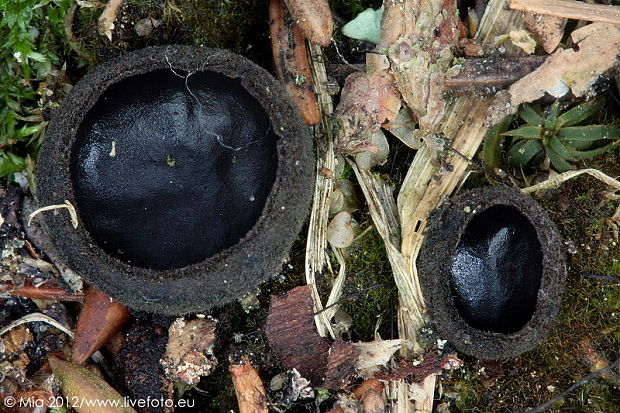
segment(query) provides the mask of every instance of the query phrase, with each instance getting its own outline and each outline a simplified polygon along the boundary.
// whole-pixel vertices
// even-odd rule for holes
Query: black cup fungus
[[[64,214],[45,213],[38,218],[53,248],[65,263],[108,295],[136,309],[165,314],[180,314],[204,310],[241,296],[275,273],[297,235],[307,214],[313,187],[314,151],[310,135],[289,97],[271,75],[251,62],[228,51],[186,46],[163,46],[136,51],[98,66],[75,86],[50,123],[36,169],[37,187],[36,200],[39,207],[71,201],[78,213],[80,225],[74,230]]]
[[[529,197],[515,190],[503,188],[485,188],[466,192],[444,204],[432,214],[427,233],[418,261],[418,270],[422,289],[428,305],[429,316],[441,335],[451,341],[459,351],[481,358],[495,359],[515,356],[534,347],[537,343],[545,338],[559,308],[566,275],[566,265],[560,237],[555,226],[544,210]]]

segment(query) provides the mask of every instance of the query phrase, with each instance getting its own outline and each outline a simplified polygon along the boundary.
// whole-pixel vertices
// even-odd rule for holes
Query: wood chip
[[[237,364],[232,364],[229,368],[237,397],[239,408],[239,413],[269,413],[269,405],[264,386],[258,374],[246,356]]]
[[[558,46],[564,35],[564,30],[568,19],[558,17],[531,13],[525,13],[523,17],[523,22],[526,29],[533,34],[538,43],[540,44],[547,53],[552,53]]]
[[[563,18],[615,24],[620,24],[620,7],[582,2],[563,0],[510,0],[510,9],[534,13],[549,15]]]
[[[534,101],[542,97],[547,93],[558,98],[564,96],[570,91],[578,98],[592,93],[591,89],[601,74],[612,68],[617,58],[620,47],[620,26],[602,23],[593,23],[575,31],[571,35],[573,40],[577,43],[580,48],[576,51],[572,49],[557,51],[552,55],[535,71],[513,84],[506,93],[499,93],[492,105],[487,118],[487,124],[492,125],[496,124],[507,115],[516,113],[520,104]]]
[[[314,325],[313,310],[312,289],[311,285],[305,285],[293,289],[282,295],[271,297],[271,303],[265,326],[265,333],[271,350],[286,370],[297,369],[303,377],[308,379],[315,385],[319,384],[323,379],[325,372],[327,360],[327,353],[329,346],[328,341],[319,335]]]

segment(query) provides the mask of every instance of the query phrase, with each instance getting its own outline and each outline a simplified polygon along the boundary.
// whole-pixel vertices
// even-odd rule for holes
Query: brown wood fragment
[[[514,10],[518,10],[530,13],[534,13],[554,16],[563,18],[615,24],[620,24],[620,7],[607,5],[595,4],[591,4],[584,2],[579,2],[570,0],[511,0],[509,7]]]
[[[327,369],[324,387],[330,389],[336,390],[346,388],[350,382],[356,375],[356,369],[355,371],[356,362],[361,352],[353,343],[345,342],[338,338],[333,344],[329,352]]]
[[[316,96],[313,90],[313,84],[309,64],[307,47],[299,25],[295,24],[286,10],[281,0],[270,0],[269,7],[270,32],[275,69],[278,78],[297,105],[306,124],[311,125],[317,124],[320,120],[320,116]]]
[[[385,413],[386,405],[383,395],[384,384],[375,378],[364,380],[353,392],[357,399],[359,404],[358,407],[358,413]]]
[[[83,301],[83,294],[79,293],[69,293],[63,289],[54,284],[54,285],[47,284],[37,287],[29,283],[21,287],[17,288],[13,283],[7,282],[2,282],[0,285],[0,293],[7,293],[13,296],[17,296],[41,300],[49,300],[62,301],[79,302]]]
[[[400,360],[397,366],[384,373],[375,374],[375,378],[385,381],[391,381],[402,380],[406,378],[414,382],[419,383],[429,376],[435,374],[440,373],[444,370],[456,368],[461,366],[464,363],[454,355],[441,356],[435,351],[429,351],[424,356],[424,360],[418,364],[408,360]]]
[[[293,289],[282,295],[271,297],[271,303],[265,326],[265,333],[271,350],[287,370],[297,369],[303,377],[308,379],[315,385],[319,384],[323,379],[325,372],[329,345],[326,339],[319,335],[314,324],[313,313],[313,302],[311,294],[312,290],[310,285],[305,285]]]
[[[333,20],[330,8],[327,0],[284,0],[288,9],[296,22],[299,26],[304,35],[311,43],[323,46],[328,46],[331,41],[333,29]]]
[[[335,151],[350,154],[367,151],[375,152],[377,150],[371,143],[372,134],[380,129],[382,124],[395,120],[401,107],[401,97],[397,87],[396,80],[391,72],[389,63],[384,56],[369,54],[367,58],[367,67],[366,71],[351,74],[346,80],[338,106],[335,112],[339,122]]]
[[[558,17],[531,13],[525,13],[523,17],[523,22],[526,29],[533,34],[538,43],[540,44],[547,53],[552,53],[558,46],[563,37],[567,19]]]
[[[119,302],[115,301],[92,286],[85,287],[84,305],[78,319],[72,350],[72,357],[71,361],[76,364],[82,364],[124,326],[129,317],[129,312],[125,306]]]
[[[264,386],[258,374],[247,357],[243,357],[241,361],[237,364],[232,364],[229,368],[238,401],[239,409],[239,413],[269,413],[269,406]]]
[[[595,349],[591,341],[587,338],[582,338],[579,342],[577,348],[578,351],[581,356],[581,362],[588,368],[590,372],[594,372],[604,368],[610,364],[609,359]],[[600,377],[604,379],[614,386],[620,386],[620,374],[612,369],[604,372],[600,374]]]

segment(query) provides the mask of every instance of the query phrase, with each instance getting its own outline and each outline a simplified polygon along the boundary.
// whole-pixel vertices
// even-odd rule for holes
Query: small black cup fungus
[[[436,324],[439,334],[452,342],[458,350],[470,355],[487,359],[513,357],[530,349],[545,338],[559,308],[566,275],[566,265],[560,237],[555,226],[543,209],[529,197],[516,190],[504,188],[483,188],[464,193],[444,204],[432,213],[424,243],[418,259],[418,273],[431,320]]]
[[[203,310],[241,296],[275,273],[305,220],[312,193],[314,162],[312,139],[289,97],[273,77],[253,63],[228,51],[186,46],[168,46],[143,49],[102,64],[78,82],[50,123],[37,165],[37,205],[43,206],[71,201],[78,213],[80,225],[74,230],[63,214],[44,213],[40,221],[53,249],[66,264],[110,296],[137,309],[166,314],[180,314]]]

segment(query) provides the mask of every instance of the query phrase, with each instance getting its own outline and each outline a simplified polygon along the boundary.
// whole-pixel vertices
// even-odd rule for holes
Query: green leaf
[[[542,127],[538,126],[533,126],[527,125],[529,126],[524,126],[514,130],[511,130],[501,134],[503,136],[510,136],[529,139],[540,139],[542,135],[543,131]]]
[[[518,115],[520,117],[528,124],[534,126],[542,126],[543,122],[543,117],[535,111],[533,107],[529,105],[524,104],[522,108],[519,110]]]
[[[18,172],[24,169],[26,165],[24,158],[18,156],[10,152],[6,153],[0,153],[0,178],[8,175],[11,173]]]
[[[581,126],[563,127],[557,132],[557,136],[563,138],[575,141],[587,141],[591,142],[604,139],[620,139],[620,128],[608,125],[589,125],[587,126]]]
[[[572,150],[570,151],[574,158],[578,160],[587,159],[607,152],[611,150],[618,145],[619,142],[614,142],[614,143],[598,148],[591,150],[584,151]]]
[[[572,165],[571,165],[558,154],[550,145],[545,148],[548,156],[554,168],[559,172],[565,172],[574,169]]]
[[[553,149],[553,151],[566,160],[575,160],[578,158],[573,157],[573,153],[567,148],[563,145],[557,137],[551,137],[548,142],[549,146]]]
[[[595,113],[602,108],[603,104],[602,100],[591,100],[591,101],[582,103],[577,105],[558,117],[556,124],[556,128],[566,127],[574,125],[590,117]]]
[[[507,116],[505,118],[492,128],[488,130],[485,136],[483,146],[483,159],[485,168],[489,170],[499,167],[500,163],[501,142],[502,138],[501,133],[505,132],[512,121],[513,116]]]
[[[546,118],[544,124],[544,129],[550,131],[555,130],[556,128],[556,124],[559,111],[559,101],[556,101],[551,107],[550,113],[549,114]]]
[[[522,140],[512,146],[513,147],[507,152],[508,160],[511,164],[522,167],[525,167],[533,157],[543,149],[541,142],[537,140]]]

